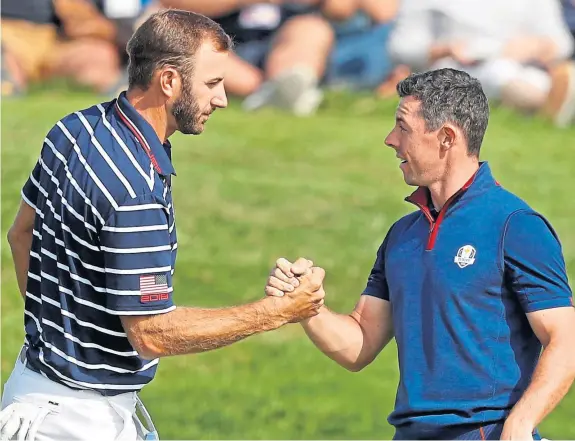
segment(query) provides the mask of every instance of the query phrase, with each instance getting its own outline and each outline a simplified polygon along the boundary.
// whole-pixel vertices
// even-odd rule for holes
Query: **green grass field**
[[[178,228],[179,251],[174,294],[178,304],[217,307],[252,301],[262,296],[267,273],[277,257],[307,256],[326,269],[327,305],[340,312],[350,312],[363,288],[378,247],[392,221],[414,208],[402,200],[412,190],[403,183],[395,154],[382,143],[392,125],[395,102],[382,103],[366,97],[331,95],[321,115],[310,119],[291,118],[272,111],[253,116],[241,113],[235,105],[214,115],[202,137],[173,136],[175,168],[174,193]],[[316,351],[297,325],[290,325],[280,330],[253,338],[226,348],[200,355],[163,359],[156,379],[142,394],[163,439],[391,439],[394,430],[385,421],[393,406],[398,379],[397,358],[393,345],[385,349],[373,364],[360,373],[349,373]],[[494,111],[483,150],[501,184],[525,198],[552,221],[561,237],[571,278],[575,275],[575,241],[573,196],[575,129],[558,131],[538,120],[520,119],[508,112]],[[93,104],[99,98],[84,94],[74,95],[54,91],[38,93],[20,102],[2,102],[2,341],[2,384],[6,381],[23,340],[22,306],[5,237],[19,202],[19,192],[37,157],[45,135],[57,119],[74,110]],[[554,439],[575,438],[573,419],[575,395],[573,391],[541,426],[544,436]]]

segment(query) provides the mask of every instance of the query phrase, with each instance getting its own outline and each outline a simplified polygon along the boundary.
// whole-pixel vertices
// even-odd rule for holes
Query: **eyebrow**
[[[395,120],[396,118],[396,122],[400,122],[406,124],[407,124],[407,121],[401,116],[396,115]]]

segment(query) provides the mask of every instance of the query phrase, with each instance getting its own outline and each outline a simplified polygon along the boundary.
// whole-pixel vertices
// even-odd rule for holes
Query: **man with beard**
[[[155,375],[159,357],[197,353],[225,346],[255,334],[316,315],[323,302],[322,271],[317,270],[283,298],[264,298],[249,304],[217,310],[174,306],[172,282],[177,249],[176,232],[171,191],[172,164],[168,137],[176,131],[186,134],[201,134],[211,112],[228,104],[222,81],[232,41],[219,25],[202,15],[176,10],[158,12],[142,24],[128,43],[129,67],[129,88],[116,99],[66,116],[51,129],[45,138],[40,157],[23,189],[21,205],[8,235],[20,291],[25,301],[25,341],[13,371],[4,389],[0,418],[1,438],[56,440],[67,439],[157,439],[157,433],[137,394]],[[135,415],[139,408],[146,424]]]

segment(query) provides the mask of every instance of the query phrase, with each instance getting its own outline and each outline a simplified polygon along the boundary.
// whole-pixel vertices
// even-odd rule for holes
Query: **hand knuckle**
[[[282,281],[276,278],[274,278],[273,281],[272,286],[279,289],[283,288],[284,285]]]

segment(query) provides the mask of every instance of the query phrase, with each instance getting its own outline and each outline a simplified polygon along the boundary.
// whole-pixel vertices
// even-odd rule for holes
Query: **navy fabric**
[[[450,440],[499,440],[503,431],[504,422],[482,425],[479,428],[477,425],[465,426],[463,425],[443,430],[435,439]],[[541,436],[537,430],[533,434],[533,440],[541,440]],[[408,439],[406,438],[399,438],[397,436],[393,439]]]
[[[54,7],[51,0],[2,0],[0,14],[3,19],[22,20],[40,24],[57,24]]]

